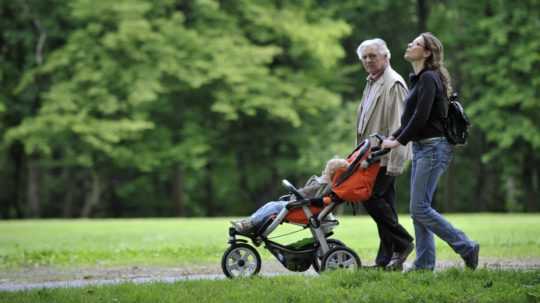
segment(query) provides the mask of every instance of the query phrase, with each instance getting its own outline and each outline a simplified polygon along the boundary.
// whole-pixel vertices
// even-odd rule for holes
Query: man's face
[[[376,45],[371,45],[364,48],[362,54],[362,63],[366,71],[367,72],[372,75],[375,75],[381,72],[384,68],[386,64],[387,60],[385,56],[381,55]]]

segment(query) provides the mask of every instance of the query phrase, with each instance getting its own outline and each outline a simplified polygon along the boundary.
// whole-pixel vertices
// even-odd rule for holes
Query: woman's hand
[[[387,148],[391,149],[399,146],[400,144],[397,140],[393,139],[385,139],[380,147],[384,149]]]

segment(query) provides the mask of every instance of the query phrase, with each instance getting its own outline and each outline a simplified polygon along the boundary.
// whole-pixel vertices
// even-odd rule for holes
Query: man
[[[399,128],[401,115],[404,108],[404,101],[408,90],[405,82],[401,76],[390,67],[390,52],[386,44],[382,39],[377,38],[362,42],[357,49],[357,53],[368,75],[361,102],[358,107],[356,128],[357,134],[357,144],[372,134],[378,133],[388,137],[395,130]],[[402,146],[391,151],[388,155],[381,159],[381,168],[376,180],[372,197],[363,204],[367,212],[377,224],[380,243],[374,266],[393,270],[401,270],[405,260],[414,248],[412,236],[398,223],[398,218],[395,206],[395,177],[403,172],[404,162],[410,158],[410,146]]]

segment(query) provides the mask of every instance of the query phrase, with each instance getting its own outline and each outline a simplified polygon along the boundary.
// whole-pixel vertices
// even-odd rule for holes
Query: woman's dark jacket
[[[401,117],[401,127],[392,134],[400,144],[405,145],[410,141],[417,141],[428,138],[444,136],[444,120],[447,114],[448,108],[448,103],[444,86],[441,77],[436,71],[424,69],[417,75],[413,74],[409,77],[412,85],[408,95],[405,101],[406,103],[405,109]]]

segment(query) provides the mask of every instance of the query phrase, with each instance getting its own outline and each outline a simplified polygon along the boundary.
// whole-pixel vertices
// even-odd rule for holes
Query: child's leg
[[[284,201],[273,201],[267,203],[261,207],[254,213],[249,217],[254,225],[258,225],[265,221],[270,215],[279,213],[285,206],[288,202]]]

